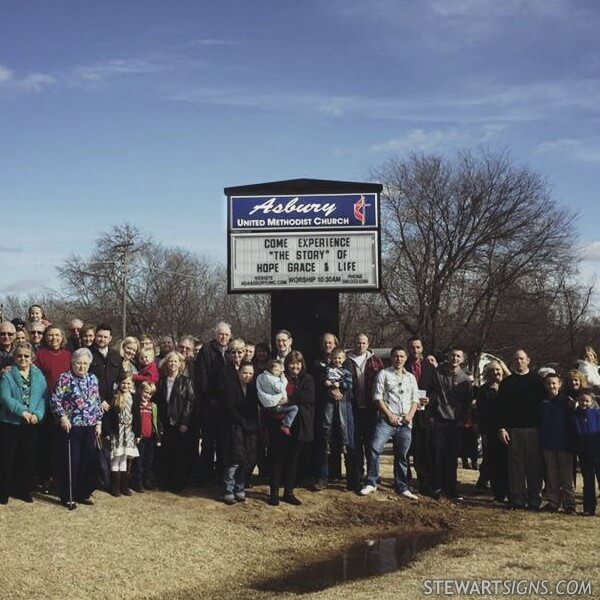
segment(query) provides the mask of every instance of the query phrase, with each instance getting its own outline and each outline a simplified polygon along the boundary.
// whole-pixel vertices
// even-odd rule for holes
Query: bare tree
[[[72,256],[57,270],[65,286],[65,295],[71,299],[69,306],[73,312],[95,322],[108,321],[117,328],[121,320],[123,305],[123,279],[125,274],[128,332],[137,335],[144,332],[156,335],[168,335],[175,339],[190,333],[209,340],[215,322],[224,319],[232,322],[234,331],[254,339],[268,339],[270,317],[268,296],[260,295],[227,296],[226,273],[222,265],[181,248],[165,246],[144,235],[132,225],[117,225],[96,240],[95,248],[90,257]],[[123,252],[127,252],[126,274]]]
[[[488,339],[497,309],[511,285],[543,272],[550,277],[555,270],[575,262],[573,215],[556,204],[549,194],[547,185],[541,177],[527,168],[514,166],[505,154],[482,153],[476,156],[466,151],[451,161],[438,156],[413,155],[406,161],[390,160],[373,174],[384,184],[383,206],[385,230],[384,298],[395,321],[409,333],[422,335],[433,351],[463,339],[468,331],[478,327],[479,337],[475,350],[481,349]]]

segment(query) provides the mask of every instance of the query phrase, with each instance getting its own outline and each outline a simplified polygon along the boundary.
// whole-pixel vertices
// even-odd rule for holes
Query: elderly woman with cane
[[[71,361],[71,369],[59,376],[50,401],[51,411],[60,426],[59,442],[60,450],[60,487],[61,503],[70,509],[76,508],[75,502],[86,505],[92,505],[91,494],[93,490],[93,473],[95,456],[94,445],[96,440],[101,434],[101,424],[102,412],[97,377],[87,372],[92,361],[92,353],[86,348],[80,348],[73,353]]]

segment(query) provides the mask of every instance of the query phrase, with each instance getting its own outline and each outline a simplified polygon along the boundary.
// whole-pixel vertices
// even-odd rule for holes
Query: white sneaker
[[[361,496],[365,496],[371,494],[371,493],[376,491],[377,487],[370,485],[366,485],[361,489],[359,493]]]
[[[418,500],[419,498],[418,496],[409,490],[408,489],[406,490],[400,494],[403,497],[412,500]]]

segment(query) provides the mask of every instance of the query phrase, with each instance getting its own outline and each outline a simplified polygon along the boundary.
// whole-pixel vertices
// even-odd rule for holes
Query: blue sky
[[[514,161],[546,175],[556,200],[581,214],[578,224],[584,256],[583,277],[595,273],[600,263],[600,42],[600,4],[595,0],[423,0],[183,1],[0,0],[0,202],[3,224],[0,242],[0,292],[29,294],[58,284],[54,267],[75,251],[87,255],[96,236],[118,222],[130,221],[165,244],[176,244],[223,262],[226,255],[224,186],[301,177],[367,181],[370,170],[389,158],[417,151],[451,153],[466,148],[508,149]]]

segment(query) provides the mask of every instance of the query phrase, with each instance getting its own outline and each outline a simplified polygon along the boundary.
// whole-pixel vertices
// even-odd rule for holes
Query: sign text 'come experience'
[[[311,288],[335,288],[339,287],[372,288],[377,285],[378,257],[377,231],[346,233],[340,232],[318,233],[306,232],[275,234],[233,234],[231,238],[232,274],[231,289],[261,290],[298,287]]]

